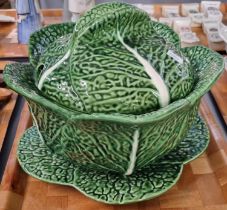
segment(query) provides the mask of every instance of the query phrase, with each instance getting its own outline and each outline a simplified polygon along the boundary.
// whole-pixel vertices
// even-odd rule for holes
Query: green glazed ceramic
[[[201,97],[208,91],[224,69],[223,59],[219,54],[201,46],[181,49],[179,39],[175,32],[163,24],[151,21],[145,13],[128,4],[116,3],[110,3],[97,6],[82,17],[76,24],[68,23],[48,26],[33,34],[30,39],[29,49],[30,55],[30,64],[22,64],[16,63],[5,66],[4,79],[8,86],[26,98],[36,127],[28,131],[23,139],[32,136],[46,148],[35,151],[37,155],[46,156],[42,152],[48,150],[49,156],[53,155],[56,162],[59,157],[76,168],[80,168],[80,173],[86,173],[82,170],[89,170],[91,174],[101,174],[120,177],[125,180],[140,174],[152,180],[153,167],[158,167],[160,160],[175,149],[187,135],[197,114]],[[175,178],[165,187],[144,197],[140,195],[134,201],[138,201],[156,196],[170,187],[178,179],[184,159],[172,172]],[[120,203],[133,202],[132,198],[106,199],[92,195],[77,184],[69,182],[91,197],[107,202]],[[170,169],[170,162],[176,163],[174,155],[172,159],[168,159],[166,171]],[[31,162],[36,160],[37,156],[31,156]],[[23,153],[23,149],[19,149],[19,156]],[[165,173],[165,170],[161,169],[157,173]],[[152,172],[146,174],[147,170]],[[65,183],[69,183],[66,179]]]
[[[18,160],[23,169],[29,174],[39,179],[52,183],[73,186],[81,192],[91,198],[99,201],[111,204],[123,204],[141,201],[153,198],[165,192],[173,186],[180,177],[184,164],[195,158],[205,150],[209,142],[209,135],[207,127],[201,118],[197,117],[186,137],[175,149],[156,163],[150,165],[141,170],[136,171],[132,176],[124,176],[104,170],[101,172],[79,167],[70,161],[65,159],[61,156],[57,155],[50,150],[40,137],[37,128],[35,126],[27,130],[23,137],[21,139],[18,150]]]
[[[190,93],[196,80],[194,71],[187,56],[179,46],[179,40],[176,34],[166,26],[151,21],[149,16],[144,12],[128,4],[116,3],[109,3],[100,5],[91,10],[79,20],[76,26],[68,25],[72,32],[66,35],[56,36],[54,40],[46,46],[44,51],[40,54],[34,53],[40,36],[44,39],[43,34],[38,34],[31,36],[31,52],[30,56],[34,68],[36,85],[41,91],[43,95],[58,104],[76,111],[91,113],[116,113],[133,114],[137,115],[153,111],[168,105],[170,103],[186,96]],[[50,30],[49,34],[54,33]]]

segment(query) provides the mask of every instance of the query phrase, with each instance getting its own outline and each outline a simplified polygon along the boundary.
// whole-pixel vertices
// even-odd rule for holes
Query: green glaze
[[[79,167],[75,164],[52,152],[42,140],[40,139],[37,128],[35,126],[27,130],[23,137],[21,139],[18,149],[18,156],[19,162],[24,170],[31,175],[39,179],[52,183],[73,186],[84,194],[96,200],[107,203],[114,204],[125,204],[150,199],[159,195],[165,192],[175,184],[179,178],[184,164],[195,158],[203,152],[207,146],[209,141],[209,136],[207,127],[201,118],[197,117],[193,125],[189,131],[186,138],[178,145],[176,149],[171,152],[156,163],[149,165],[142,170],[138,170],[131,176],[123,176],[115,173],[103,171],[101,172]]]
[[[26,98],[36,127],[29,130],[22,139],[20,145],[26,144],[25,149],[19,149],[19,159],[24,169],[31,174],[44,180],[76,186],[81,191],[89,196],[104,202],[115,203],[127,203],[146,199],[156,196],[170,188],[179,177],[183,164],[196,157],[207,144],[207,131],[202,123],[197,121],[190,133],[186,136],[197,114],[200,99],[212,86],[224,69],[222,56],[205,47],[199,46],[181,49],[178,36],[169,27],[150,21],[145,13],[126,4],[114,3],[99,5],[82,17],[77,24],[67,23],[49,26],[40,30],[31,36],[29,48],[31,64],[14,63],[6,66],[4,73],[4,79],[8,86]],[[99,186],[105,186],[105,190],[111,189],[113,185],[106,186],[113,178],[119,187],[121,180],[125,183],[125,190],[133,188],[133,193],[128,197],[120,196],[117,189],[108,196],[102,194],[98,197]],[[170,91],[170,104],[160,108],[160,98],[155,87],[160,75]],[[143,179],[148,186],[155,186],[149,193],[137,194],[137,186],[133,186],[134,179],[139,180],[142,188]],[[182,59],[183,63],[174,62],[167,55],[167,49],[171,49]],[[157,80],[150,80],[150,66],[156,67]],[[97,183],[97,194],[91,188],[93,182]],[[32,155],[26,156],[29,149],[37,151]],[[105,177],[101,181],[97,178],[101,173]],[[172,177],[169,182],[163,177]],[[24,141],[31,136],[32,141]],[[49,170],[51,177],[44,171]],[[40,161],[40,166],[36,164],[36,160]],[[45,160],[46,155],[51,160]],[[58,168],[65,164],[65,168]],[[160,186],[159,181],[164,184]]]
[[[185,137],[193,119],[197,112],[197,105],[192,109],[181,109],[182,114],[171,118],[166,118],[159,122],[153,122],[141,125],[128,125],[111,122],[89,120],[77,121],[75,122],[69,121],[34,103],[30,101],[28,101],[40,132],[47,146],[52,149],[55,153],[63,156],[78,164],[85,165],[88,167],[98,169],[106,169],[126,174],[131,162],[130,157],[134,141],[133,136],[137,130],[139,134],[138,142],[139,146],[136,152],[136,160],[134,168],[138,169],[144,167],[170,151]]]
[[[73,33],[65,34],[55,34],[53,43],[48,44],[39,57],[31,55],[32,60],[36,60],[39,65],[34,65],[36,85],[41,89],[43,95],[58,104],[73,110],[89,113],[111,113],[142,114],[156,110],[170,103],[186,96],[191,92],[196,79],[192,68],[189,61],[180,48],[178,42],[177,35],[173,31],[162,25],[158,27],[156,23],[152,22],[146,13],[128,4],[116,3],[109,3],[96,7],[84,15],[75,26]],[[163,105],[159,99],[159,91],[155,82],[156,78],[150,76],[143,65],[134,54],[127,49],[120,40],[120,36],[123,42],[134,50],[157,71],[166,86],[170,99]],[[178,62],[169,55],[170,51],[182,60],[182,62]],[[35,43],[33,35],[30,42]],[[47,32],[44,30],[44,38]],[[39,36],[43,37],[40,31]],[[38,48],[32,44],[32,47]],[[53,67],[54,71],[50,71]]]
[[[175,148],[178,144],[186,135],[197,112],[200,98],[207,90],[221,72],[223,67],[222,59],[219,55],[204,47],[184,48],[184,53],[189,57],[197,74],[199,80],[195,86],[193,92],[186,98],[172,103],[167,107],[157,111],[141,115],[111,114],[98,113],[86,114],[72,111],[53,103],[42,96],[37,88],[33,79],[33,67],[29,64],[16,64],[8,65],[4,73],[5,80],[10,87],[26,97],[30,105],[33,116],[43,138],[46,143],[55,153],[63,156],[68,159],[73,161],[78,164],[85,165],[90,168],[99,169],[106,169],[124,174],[131,174],[136,170],[144,167],[155,161]],[[137,131],[139,135],[138,139],[133,138]],[[137,147],[133,153],[133,146]]]
[[[47,46],[48,46],[53,43],[54,43],[55,40],[62,36],[64,36],[72,33],[74,28],[74,23],[65,23],[63,24],[55,24],[48,26],[47,26],[32,34],[29,41],[29,60],[31,64],[35,67],[36,67],[40,58],[40,57],[44,52]]]
[[[33,115],[42,136],[48,146],[56,153],[64,156],[74,161],[78,164],[86,165],[98,169],[104,168],[125,174],[130,164],[130,156],[132,152],[133,136],[136,130],[139,129],[139,146],[136,155],[137,158],[135,168],[141,168],[149,164],[156,159],[172,150],[186,134],[197,112],[198,102],[191,106],[180,107],[172,113],[163,116],[158,122],[156,118],[150,118],[150,122],[129,124],[114,122],[107,122],[106,120],[98,119],[99,115],[93,115],[94,119],[83,119],[83,114],[81,119],[71,120],[61,115],[54,112],[46,107],[33,102],[31,99],[28,99]],[[36,88],[34,82],[30,81],[33,70],[29,64],[15,64],[8,66],[5,72],[5,77],[7,72],[11,75],[11,79],[15,80],[13,83],[17,88],[23,86],[23,91],[27,92],[27,96],[40,97]],[[45,103],[42,98],[37,98],[37,101]],[[79,117],[79,113],[75,116]]]

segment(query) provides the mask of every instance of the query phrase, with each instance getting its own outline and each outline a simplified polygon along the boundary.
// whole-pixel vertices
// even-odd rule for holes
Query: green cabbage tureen
[[[197,113],[200,99],[211,87],[223,70],[223,61],[221,56],[207,48],[200,46],[188,48],[180,48],[180,42],[176,33],[171,29],[163,24],[151,21],[147,14],[131,5],[120,3],[109,3],[99,5],[88,12],[75,23],[67,23],[48,26],[33,34],[30,39],[29,48],[30,64],[24,64],[14,63],[7,66],[4,72],[4,78],[8,86],[23,96],[27,99],[34,122],[33,127],[27,130],[20,142],[18,150],[18,160],[25,171],[34,176],[45,181],[73,186],[88,196],[100,201],[108,203],[127,203],[145,200],[159,195],[167,190],[176,183],[181,173],[184,164],[201,154],[207,146],[209,138],[207,128]]]

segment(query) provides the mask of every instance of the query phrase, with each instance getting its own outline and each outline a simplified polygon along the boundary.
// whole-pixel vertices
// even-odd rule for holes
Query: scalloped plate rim
[[[47,183],[59,185],[64,186],[68,186],[72,187],[77,190],[81,193],[87,197],[91,198],[93,200],[103,203],[111,205],[122,205],[135,203],[144,201],[149,200],[150,200],[159,196],[171,189],[178,181],[181,176],[182,173],[184,168],[184,164],[183,163],[180,167],[180,170],[176,178],[172,184],[167,188],[156,193],[154,193],[154,196],[141,199],[134,201],[136,200],[125,201],[121,203],[116,203],[108,202],[104,200],[91,196],[88,194],[87,194],[78,187],[76,185],[65,182],[66,183],[60,182],[58,182],[41,178],[39,176],[35,175],[30,172],[25,168],[23,166],[22,162],[21,162],[18,157],[18,161],[23,170],[29,175],[42,181]],[[179,162],[178,164],[180,165]],[[173,163],[172,165],[174,165]]]
[[[141,199],[133,200],[126,200],[122,202],[117,202],[115,203],[100,199],[92,196],[88,194],[72,183],[63,182],[59,181],[53,181],[50,179],[45,179],[38,176],[28,171],[21,161],[19,157],[19,150],[17,150],[17,158],[20,165],[25,172],[31,176],[40,180],[48,183],[61,185],[64,186],[68,186],[72,187],[77,190],[85,196],[97,201],[107,204],[117,205],[128,204],[133,203],[140,202],[152,199],[161,195],[171,189],[178,181],[183,171],[184,165],[185,165],[197,158],[206,150],[208,146],[210,141],[210,137],[209,130],[203,119],[200,116],[201,121],[204,122],[206,131],[205,131],[208,135],[208,137],[205,145],[200,152],[191,158],[185,161],[181,162],[170,162],[172,163],[166,162],[162,162],[163,164],[167,164],[173,165],[178,164],[180,168],[180,170],[173,182],[173,183],[163,190],[153,193],[153,195],[151,196],[146,196]],[[32,126],[26,130],[20,140],[26,135],[28,130],[31,130],[35,128],[37,129],[36,126]],[[76,170],[76,166],[75,165],[74,171]],[[156,165],[154,162],[153,165]]]

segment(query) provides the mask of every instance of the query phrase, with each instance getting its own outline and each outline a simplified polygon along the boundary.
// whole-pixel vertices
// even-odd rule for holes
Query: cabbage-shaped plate
[[[28,129],[21,139],[18,149],[18,159],[20,164],[25,171],[32,176],[47,182],[72,186],[87,196],[98,201],[111,204],[123,204],[141,201],[153,198],[160,195],[170,189],[178,180],[181,174],[184,165],[199,156],[206,148],[209,142],[209,132],[203,120],[198,116],[196,119],[187,136],[176,148],[157,162],[152,164],[145,168],[137,171],[130,176],[126,176],[111,172],[99,171],[90,170],[86,168],[82,168],[65,159],[61,156],[54,154],[41,139],[35,126]]]

